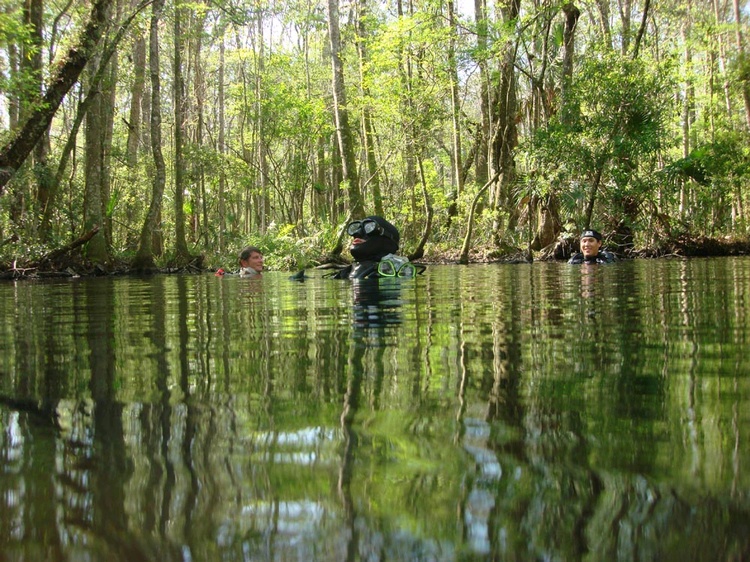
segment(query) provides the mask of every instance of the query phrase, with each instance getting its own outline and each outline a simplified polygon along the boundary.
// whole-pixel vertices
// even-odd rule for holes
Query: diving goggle
[[[423,272],[426,268],[421,265],[416,265],[410,262],[406,261],[384,258],[378,264],[378,275],[385,277],[395,277],[410,278],[414,277],[418,274]]]
[[[369,236],[374,235],[385,236],[392,239],[392,236],[388,233],[386,233],[382,226],[374,220],[370,219],[366,219],[364,220],[351,222],[347,227],[346,231],[349,236]]]

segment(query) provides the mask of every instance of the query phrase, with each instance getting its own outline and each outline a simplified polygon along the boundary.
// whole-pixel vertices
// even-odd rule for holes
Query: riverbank
[[[684,237],[656,246],[637,249],[630,247],[616,247],[605,243],[604,248],[613,252],[621,259],[651,259],[664,258],[721,257],[743,255],[750,255],[750,239],[702,237],[692,238]],[[514,252],[499,253],[496,249],[484,248],[473,250],[469,253],[469,263],[526,263],[534,261],[566,261],[574,253],[578,251],[578,239],[560,239],[553,245],[533,254],[530,259],[528,252],[520,249]],[[459,263],[459,250],[453,252],[444,252],[437,254],[429,254],[423,262],[444,264]]]
[[[114,275],[197,273],[212,272],[212,268],[205,266],[204,256],[195,256],[185,264],[166,265],[146,271],[133,269],[128,261],[116,258],[106,265],[89,263],[83,256],[79,246],[66,251],[56,251],[36,261],[4,263],[0,264],[0,280],[67,278]],[[694,238],[683,237],[654,247],[640,249],[607,247],[622,259],[638,259],[712,257],[750,255],[750,239],[698,237]],[[563,261],[568,259],[573,252],[577,251],[577,240],[565,239],[531,256],[523,250],[499,252],[493,248],[477,248],[469,253],[469,263],[529,263],[535,261]],[[425,257],[416,261],[426,264],[459,264],[459,249],[453,251],[428,251]],[[319,262],[324,263],[330,261],[322,257]]]

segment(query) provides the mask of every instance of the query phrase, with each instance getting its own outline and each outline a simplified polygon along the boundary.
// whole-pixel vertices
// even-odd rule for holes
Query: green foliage
[[[661,176],[676,192],[680,185],[686,185],[690,191],[691,197],[696,203],[690,222],[695,226],[695,231],[705,234],[707,230],[714,231],[731,227],[726,201],[730,199],[747,184],[750,176],[750,139],[743,133],[726,133],[717,136],[715,142],[704,144],[694,149],[687,157],[674,160],[661,169]]]
[[[662,172],[670,181],[680,181],[691,180],[702,186],[706,186],[724,181],[732,183],[745,180],[750,173],[750,150],[748,146],[748,138],[741,134],[731,134],[718,139],[714,142],[697,147],[687,157],[678,159],[665,166]]]
[[[40,90],[40,77],[33,74],[26,66],[31,56],[39,51],[39,47],[33,42],[30,26],[22,24],[22,13],[21,8],[11,4],[0,3],[0,45],[15,45],[17,57],[26,56],[27,61],[19,60],[15,61],[17,68],[11,70],[5,68],[6,61],[4,56],[0,61],[0,93],[7,92],[9,96],[17,96],[23,103],[30,104],[35,98],[35,94]]]
[[[574,103],[579,106],[579,119],[573,126],[573,130],[585,136],[583,144],[597,160],[608,155],[621,160],[660,150],[665,136],[665,120],[672,103],[670,96],[672,85],[669,80],[670,73],[669,68],[651,64],[640,59],[632,60],[612,54],[600,57],[586,58],[574,87]]]
[[[114,190],[111,195],[106,205],[105,214],[106,217],[110,218],[112,217],[117,206],[118,202],[120,198],[120,191]]]
[[[281,224],[271,223],[264,234],[259,233],[248,237],[232,235],[227,237],[227,243],[233,248],[227,255],[208,257],[209,266],[215,268],[222,267],[227,270],[236,268],[237,256],[242,248],[247,245],[259,246],[264,255],[264,267],[270,270],[278,270],[287,271],[307,268],[320,263],[324,250],[330,246],[337,235],[336,229],[329,225],[324,225],[319,229],[302,236],[298,234],[300,230],[298,226],[290,224]]]
[[[598,179],[606,197],[599,215],[613,214],[622,220],[624,212],[629,221],[636,220],[640,207],[639,202],[651,192],[651,183],[637,179],[641,173],[649,173],[652,157],[670,146],[667,121],[671,108],[669,69],[622,57],[610,52],[597,57],[586,58],[581,65],[580,78],[575,82],[570,103],[575,107],[573,121],[568,123],[554,118],[548,127],[540,129],[522,148],[522,157],[533,174],[532,194],[546,196],[552,193],[558,195],[565,211],[580,227],[589,189]]]
[[[744,52],[739,54],[732,62],[730,68],[730,72],[732,72],[736,78],[735,85],[740,86],[747,87],[747,84],[750,83],[750,56]]]

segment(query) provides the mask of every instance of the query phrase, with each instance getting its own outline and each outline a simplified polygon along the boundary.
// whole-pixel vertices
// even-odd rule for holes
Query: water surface
[[[717,259],[636,261],[596,267],[548,263],[513,265],[434,266],[418,279],[355,283],[322,279],[317,271],[304,284],[287,280],[288,274],[271,272],[256,280],[206,275],[0,283],[0,560],[730,560],[750,557],[750,445],[747,440],[750,411],[750,258]]]

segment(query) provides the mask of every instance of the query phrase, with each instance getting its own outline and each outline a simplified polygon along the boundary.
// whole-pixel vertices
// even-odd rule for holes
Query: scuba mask
[[[365,220],[352,221],[347,227],[346,231],[349,236],[363,238],[371,236],[384,236],[393,239],[393,236],[382,227],[379,223],[372,219],[363,219]]]
[[[424,265],[411,263],[407,258],[400,256],[390,254],[383,257],[378,263],[377,273],[381,277],[389,277],[412,278],[424,272],[426,268]]]
[[[378,264],[378,274],[383,277],[407,277],[411,278],[416,276],[416,269],[414,265],[408,262],[403,263],[399,263],[394,259],[383,259]]]

